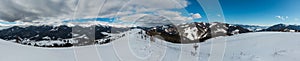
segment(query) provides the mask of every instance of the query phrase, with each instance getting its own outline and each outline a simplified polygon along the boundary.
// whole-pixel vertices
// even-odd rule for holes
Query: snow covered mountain
[[[39,26],[19,27],[17,26],[1,30],[0,35],[9,35],[7,36],[2,36],[5,40],[0,39],[0,49],[4,49],[0,53],[0,61],[70,61],[143,61],[147,60],[150,61],[211,61],[215,60],[232,61],[299,61],[300,59],[298,58],[300,49],[296,46],[300,46],[297,40],[300,35],[299,33],[281,32],[252,32],[245,28],[224,23],[215,22],[213,23],[193,22],[195,23],[190,23],[174,25],[166,25],[151,27],[139,27],[121,28],[117,28],[106,26],[83,27],[55,26]],[[101,34],[102,38],[90,39],[93,38],[92,34],[88,34],[91,30],[95,30],[95,32]],[[66,47],[64,48],[42,48],[44,47]],[[11,41],[17,42],[26,45],[20,45],[15,43],[11,43]],[[62,35],[71,34],[70,38]],[[223,50],[215,46],[224,47],[224,50]],[[56,37],[48,36],[50,35],[55,35]],[[13,36],[19,36],[14,39]],[[36,36],[34,37],[28,37],[30,36]],[[177,44],[179,43],[185,43],[183,44]],[[25,46],[27,45],[33,45],[31,46]],[[66,39],[61,38],[66,37]],[[36,35],[29,35],[34,34]]]
[[[147,30],[146,30],[148,35],[155,36],[157,36],[157,38],[160,38],[167,41],[175,43],[190,43],[199,42],[203,42],[208,39],[221,36],[228,36],[236,34],[251,32],[247,29],[245,29],[239,26],[236,26],[224,23],[216,22],[211,23],[197,22],[193,22],[195,23],[190,23],[175,25],[166,25],[153,27]]]
[[[251,31],[256,31],[254,32],[260,31],[264,29],[266,29],[270,26],[264,26],[254,25],[250,25],[236,24],[231,24],[233,25],[242,27]]]
[[[282,24],[278,24],[271,26],[265,26],[251,25],[247,25],[237,24],[233,24],[233,25],[242,27],[251,31],[260,32],[269,31],[273,31],[288,32],[299,32],[300,30],[300,25],[294,25]]]
[[[162,25],[158,26],[146,27],[141,26],[131,27],[117,27],[100,25],[86,26],[69,26],[65,25],[55,26],[46,25],[36,26],[26,26],[28,27],[15,26],[8,28],[7,28],[0,30],[0,37],[1,39],[10,41],[26,45],[29,45],[41,47],[61,47],[82,46],[98,44],[105,44],[120,38],[126,36],[124,33],[130,31],[128,30],[137,29],[141,29],[143,30],[139,32],[144,32],[147,34],[139,37],[146,37],[146,35],[152,38],[158,38],[164,40],[168,42],[177,43],[195,43],[207,41],[207,39],[209,39],[222,36],[231,36],[237,34],[252,32],[254,31],[248,28],[252,28],[256,31],[262,27],[258,26],[242,25],[234,25],[225,23],[215,22],[210,23],[198,22],[191,22],[193,23],[176,24]],[[293,32],[297,32],[300,30],[300,26],[296,25],[290,25],[278,24],[262,30],[260,31],[278,31]]]
[[[299,47],[300,45],[298,40],[300,35],[299,33],[269,32],[261,32],[247,33],[225,37],[220,37],[209,39],[203,43],[187,44],[178,44],[170,43],[158,38],[153,38],[154,42],[149,40],[153,39],[145,34],[147,33],[139,29],[133,29],[123,33],[127,36],[122,37],[104,45],[93,45],[77,47],[63,48],[41,48],[16,44],[6,41],[0,40],[0,49],[2,49],[0,53],[0,61],[87,61],[85,60],[92,61],[210,61],[214,60],[233,61],[299,61],[300,59],[297,57],[300,55],[299,51],[300,51]],[[216,48],[211,48],[217,45],[223,44],[226,43],[225,47],[224,54],[220,55],[215,55],[212,51],[219,50]],[[226,42],[220,43],[217,41],[222,41],[226,39]],[[140,36],[143,36],[146,35],[145,38]],[[222,58],[216,58],[218,57],[224,57]]]
[[[74,45],[78,46],[91,45],[97,43],[105,43],[103,42],[99,42],[102,40],[109,40],[110,36],[102,33],[116,33],[121,32],[129,30],[125,28],[119,28],[107,26],[98,25],[94,26],[87,27],[77,26],[72,26],[72,27],[64,25],[59,26],[55,26],[43,25],[41,26],[32,26],[24,27],[16,26],[9,28],[1,30],[0,31],[0,38],[6,40],[13,41],[17,43],[21,43],[21,44],[37,46],[44,47],[69,47]],[[115,31],[110,31],[113,29]]]
[[[239,26],[236,26],[224,23],[215,22],[211,23],[197,22],[192,22],[194,23],[164,25],[151,27],[139,27],[141,26],[135,27],[120,28],[116,27],[106,26],[99,25],[86,27],[78,26],[68,26],[64,25],[58,26],[48,26],[50,25],[34,26],[22,27],[16,26],[9,28],[1,30],[0,31],[0,38],[6,40],[8,40],[27,45],[30,45],[42,47],[61,47],[80,46],[109,43],[109,42],[121,37],[126,36],[121,32],[125,32],[131,29],[143,29],[147,34],[148,35],[152,37],[152,36],[165,40],[169,42],[178,43],[192,43],[203,42],[208,39],[215,37],[222,36],[228,36],[241,33],[245,33],[250,32],[250,31]]]
[[[276,24],[278,25],[274,25],[266,29],[262,30],[263,31],[275,31],[288,32],[299,32],[300,30],[300,25],[292,25],[280,24]]]

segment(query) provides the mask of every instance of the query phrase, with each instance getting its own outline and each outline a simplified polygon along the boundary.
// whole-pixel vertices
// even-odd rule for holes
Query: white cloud
[[[4,20],[0,20],[0,22],[8,22]]]
[[[147,15],[142,15],[144,16],[140,17],[133,21],[134,23],[131,24],[133,25],[137,25],[149,27],[147,26],[154,26],[168,24],[173,24],[172,20],[169,19],[163,16],[154,15],[146,14]]]
[[[277,18],[281,20],[285,20],[289,18],[288,16],[274,16]]]
[[[161,11],[157,11],[156,14],[157,15],[163,16],[167,18],[175,23],[182,23],[183,22],[192,20],[192,18],[191,20],[189,16],[184,16],[183,12],[184,14],[184,12],[171,11],[163,10],[159,10]],[[188,14],[187,13],[187,15],[188,15]]]
[[[221,17],[221,14],[216,15],[219,17]]]
[[[17,0],[1,0],[0,5],[0,19],[10,21],[18,21],[16,20],[29,21],[34,19],[38,19],[42,17],[54,17],[63,16],[65,14],[70,14],[72,11],[71,7],[74,5],[72,0],[68,1],[52,0],[37,0],[39,1],[33,0],[21,0],[23,1]]]
[[[167,18],[170,18],[170,20],[178,20],[182,21],[187,20],[191,20],[191,18],[186,16],[182,15],[182,12],[170,11],[173,9],[183,9],[189,5],[188,1],[184,0],[107,0],[105,4],[104,2],[106,1],[102,0],[50,0],[1,0],[0,3],[0,20],[10,21],[11,22],[15,21],[28,22],[34,22],[38,23],[43,22],[47,23],[48,22],[62,22],[62,19],[84,18],[99,17],[106,18],[110,18],[114,17],[129,21],[143,16],[143,14],[146,14],[151,15],[151,13],[155,13],[155,15],[158,15],[163,16]]]
[[[198,13],[194,14],[192,14],[192,16],[194,19],[198,19],[203,17]]]
[[[134,21],[146,15],[149,15],[147,14],[135,14],[133,15],[123,16],[117,20],[121,20],[125,22],[129,22]]]

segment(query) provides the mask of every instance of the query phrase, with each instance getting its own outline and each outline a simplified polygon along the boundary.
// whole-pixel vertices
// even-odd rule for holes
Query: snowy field
[[[203,43],[195,44],[176,44],[170,43],[157,39],[154,41],[150,41],[150,38],[141,38],[142,34],[137,34],[137,31],[141,31],[137,29],[127,33],[125,37],[116,40],[111,43],[102,45],[96,45],[76,47],[64,48],[44,48],[28,46],[18,44],[14,43],[8,41],[0,40],[0,61],[220,61],[218,60],[225,61],[300,61],[300,58],[298,58],[300,55],[300,33],[278,32],[262,32],[241,34],[232,36],[212,38]]]

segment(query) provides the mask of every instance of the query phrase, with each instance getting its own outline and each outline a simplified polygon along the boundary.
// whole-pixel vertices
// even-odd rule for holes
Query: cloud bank
[[[191,16],[187,16],[189,15],[188,12],[183,9],[189,5],[188,1],[184,0],[1,0],[0,3],[0,18],[1,22],[16,22],[37,23],[45,22],[48,23],[54,23],[61,22],[65,19],[87,18],[93,18],[97,17],[106,18],[117,18],[121,22],[133,22],[138,19],[142,19],[139,17],[146,17],[143,15],[156,15],[154,16],[145,16],[148,17],[164,17],[169,19],[167,20],[176,21],[174,22],[181,21],[188,21],[193,19],[194,18],[201,18],[200,14],[195,14]]]

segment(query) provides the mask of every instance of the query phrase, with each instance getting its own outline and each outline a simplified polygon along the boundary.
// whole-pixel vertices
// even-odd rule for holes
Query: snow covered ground
[[[142,30],[134,29],[127,33],[125,37],[120,38],[110,43],[101,45],[96,45],[76,47],[64,48],[44,48],[36,47],[21,45],[14,43],[8,41],[0,40],[0,61],[213,61],[217,60],[230,61],[300,61],[300,58],[298,58],[300,55],[300,33],[278,32],[261,32],[241,34],[232,36],[223,37],[219,37],[210,39],[206,42],[194,44],[175,44],[167,42],[155,38],[154,37],[155,41],[150,41],[151,36],[141,37],[145,34],[139,34],[137,33]],[[222,49],[216,49],[220,47]],[[224,51],[224,56],[222,55]]]
[[[287,33],[275,32],[259,32],[257,33],[253,33],[238,35],[230,37],[218,38],[221,39],[226,39],[228,40],[224,57],[224,61],[300,61],[300,58],[298,58],[300,54],[300,37],[299,39],[300,33],[293,33],[285,32]],[[210,39],[213,40],[215,39]]]

